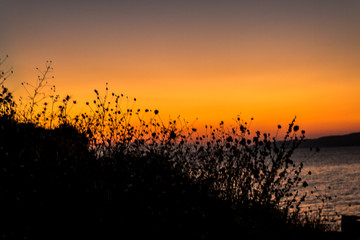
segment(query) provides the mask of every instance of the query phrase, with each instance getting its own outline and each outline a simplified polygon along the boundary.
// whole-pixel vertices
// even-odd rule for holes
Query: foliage
[[[1,87],[0,94],[0,116],[6,117],[7,118],[11,118],[14,116],[15,112],[15,103],[13,100],[13,96],[11,92],[4,85],[4,84],[8,77],[12,75],[13,71],[11,67],[10,69],[5,72],[0,69],[0,83]],[[0,59],[0,66],[1,68],[7,59],[9,57],[6,55],[5,59]]]
[[[0,104],[0,151],[2,175],[1,196],[7,207],[2,219],[10,218],[8,231],[3,234],[11,238],[22,236],[45,237],[46,233],[42,233],[36,226],[46,226],[50,231],[60,231],[57,226],[64,226],[70,231],[76,229],[80,236],[86,228],[89,235],[96,234],[116,233],[116,229],[126,230],[142,228],[149,234],[170,238],[175,236],[201,238],[232,236],[257,236],[265,233],[279,237],[326,230],[327,224],[322,215],[303,214],[300,206],[306,199],[306,195],[301,195],[299,189],[307,187],[307,182],[303,180],[302,163],[298,164],[292,160],[293,151],[304,141],[305,133],[295,123],[295,118],[290,122],[284,137],[281,141],[267,133],[251,135],[249,124],[238,117],[233,128],[226,129],[222,121],[218,127],[205,126],[206,131],[202,134],[191,124],[179,117],[175,120],[163,121],[158,110],[135,109],[135,100],[121,94],[110,93],[107,85],[103,96],[95,89],[95,100],[86,103],[90,111],[73,116],[68,113],[76,102],[67,95],[61,102],[53,86],[50,94],[43,93],[45,86],[50,86],[46,79],[51,69],[51,61],[29,93],[29,102],[17,106],[4,86]],[[37,216],[31,220],[27,217],[18,223],[22,231],[11,225],[18,220],[12,218],[12,210],[21,216]],[[47,219],[51,219],[56,225],[50,225]],[[39,102],[44,102],[42,109]]]

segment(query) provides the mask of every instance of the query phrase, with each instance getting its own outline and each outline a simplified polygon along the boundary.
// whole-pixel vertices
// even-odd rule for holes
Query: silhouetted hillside
[[[118,238],[130,234],[134,237],[155,237],[165,239],[227,239],[234,235],[238,237],[255,238],[265,233],[272,239],[293,238],[300,234],[320,233],[318,229],[290,223],[288,217],[273,205],[256,202],[235,205],[229,201],[220,199],[209,192],[210,185],[204,182],[199,185],[190,180],[165,157],[161,153],[151,152],[144,157],[134,152],[119,151],[111,158],[96,158],[88,149],[89,143],[85,136],[69,125],[61,125],[51,131],[31,124],[24,124],[0,117],[0,168],[3,172],[0,176],[0,195],[2,202],[0,209],[2,213],[0,221],[4,227],[2,233],[5,239],[47,239],[51,235],[50,239],[79,239],[94,236],[100,239],[109,239]]]
[[[301,239],[305,236],[324,233],[330,227],[319,211],[319,215],[302,213],[299,207],[306,198],[293,193],[293,189],[309,185],[299,176],[302,166],[292,162],[290,158],[295,149],[303,142],[305,135],[295,123],[295,118],[290,124],[282,145],[270,139],[270,135],[257,132],[255,137],[249,138],[250,132],[238,117],[239,128],[232,128],[232,134],[224,131],[223,122],[216,128],[210,127],[207,135],[199,136],[195,128],[189,128],[186,122],[170,121],[166,127],[157,110],[152,111],[147,109],[140,115],[141,110],[122,109],[119,103],[124,96],[112,93],[114,103],[108,101],[108,91],[103,98],[96,89],[96,98],[91,105],[92,113],[85,113],[73,117],[69,115],[70,96],[66,96],[57,107],[60,111],[47,113],[46,103],[40,113],[34,114],[34,102],[29,109],[19,110],[7,88],[3,86],[0,92],[0,199],[0,239],[121,239],[127,236],[131,238],[182,239],[256,239],[265,235],[270,239]],[[141,124],[133,126],[129,122],[132,116],[136,114]]]
[[[351,134],[343,135],[331,136],[327,136],[315,139],[310,139],[306,140],[302,143],[300,147],[332,147],[353,146],[360,146],[360,133],[353,133]]]
[[[279,218],[276,209],[263,207],[243,208],[235,210],[226,202],[208,195],[205,185],[201,186],[194,184],[164,158],[155,152],[144,157],[136,156],[132,153],[118,152],[113,159],[95,158],[88,149],[88,140],[72,126],[62,125],[52,131],[30,124],[23,124],[0,117],[0,167],[2,171],[0,184],[1,214],[0,221],[3,227],[1,232],[5,239],[49,239],[77,239],[93,237],[100,239],[118,239],[129,234],[133,237],[156,237],[161,239],[212,238],[230,237],[234,234],[244,236],[257,233],[251,227],[276,234],[275,228],[281,229],[286,226],[285,219]]]

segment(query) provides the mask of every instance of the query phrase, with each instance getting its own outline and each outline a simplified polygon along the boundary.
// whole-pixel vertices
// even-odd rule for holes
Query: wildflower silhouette
[[[237,117],[233,127],[227,129],[222,120],[217,127],[206,125],[204,134],[179,116],[176,120],[162,121],[159,110],[135,109],[136,98],[130,98],[122,94],[110,93],[107,83],[104,94],[94,89],[94,99],[85,103],[88,111],[74,116],[70,114],[72,106],[79,103],[68,95],[62,98],[55,94],[55,87],[50,88],[51,94],[43,93],[49,85],[46,79],[51,69],[51,62],[47,62],[46,69],[33,86],[27,101],[21,107],[14,102],[9,90],[3,86],[0,96],[0,168],[2,172],[0,184],[2,237],[10,239],[40,239],[57,238],[62,239],[95,237],[101,239],[121,238],[129,234],[133,237],[154,237],[166,239],[205,238],[229,238],[233,236],[247,238],[266,235],[270,238],[294,238],[328,230],[329,226],[321,214],[303,213],[300,207],[307,197],[298,190],[309,186],[302,172],[303,164],[292,161],[292,153],[305,139],[305,132],[292,120],[284,137],[281,141],[267,133],[256,132],[252,136],[250,127],[253,119],[248,123]]]

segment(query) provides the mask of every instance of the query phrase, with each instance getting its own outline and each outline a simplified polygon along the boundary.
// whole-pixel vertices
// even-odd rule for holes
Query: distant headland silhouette
[[[302,143],[300,147],[304,148],[307,147],[315,147],[313,148],[320,147],[335,147],[356,146],[360,146],[360,132],[356,132],[358,133],[353,133],[344,135],[340,135],[326,136],[314,139],[307,139]]]

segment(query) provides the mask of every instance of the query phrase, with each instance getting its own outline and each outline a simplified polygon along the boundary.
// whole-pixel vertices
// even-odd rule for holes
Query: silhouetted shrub
[[[121,94],[109,94],[107,85],[103,96],[95,89],[96,99],[86,103],[90,111],[72,117],[68,111],[75,102],[67,95],[61,102],[55,92],[49,95],[51,103],[43,103],[43,109],[36,109],[44,99],[38,100],[32,95],[30,107],[18,108],[5,86],[0,97],[0,168],[2,172],[0,184],[1,210],[2,232],[3,238],[50,238],[73,238],[96,237],[104,239],[132,234],[132,236],[174,238],[224,238],[232,236],[257,237],[266,234],[270,238],[298,237],[310,232],[324,231],[326,224],[319,215],[316,219],[303,215],[300,206],[307,198],[301,195],[299,189],[308,186],[302,178],[302,164],[295,163],[292,159],[293,152],[304,140],[305,134],[295,123],[295,119],[289,124],[283,140],[278,141],[277,137],[257,132],[252,136],[248,124],[237,118],[234,128],[226,129],[222,121],[218,127],[206,126],[206,132],[201,133],[194,126],[178,118],[164,123],[158,110],[135,110],[129,98]],[[45,74],[38,79],[47,79]]]

